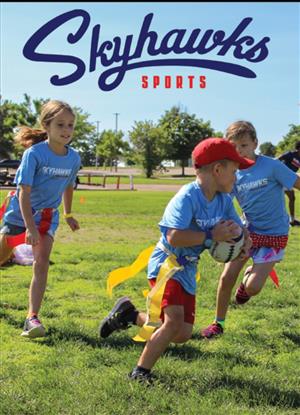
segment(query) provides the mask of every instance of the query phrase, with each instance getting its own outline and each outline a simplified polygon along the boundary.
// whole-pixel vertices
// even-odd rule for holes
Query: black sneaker
[[[153,376],[151,372],[141,370],[138,368],[134,368],[131,373],[128,374],[128,378],[131,380],[134,380],[143,383],[152,384],[154,379],[153,380]]]
[[[289,223],[291,224],[289,225],[294,226],[300,226],[300,221],[299,221],[295,219]]]
[[[111,311],[106,318],[102,321],[100,325],[99,330],[100,337],[105,338],[109,336],[113,332],[117,330],[124,330],[131,326],[128,324],[133,322],[131,321],[132,313],[137,311],[132,303],[128,297],[121,297],[116,303]]]

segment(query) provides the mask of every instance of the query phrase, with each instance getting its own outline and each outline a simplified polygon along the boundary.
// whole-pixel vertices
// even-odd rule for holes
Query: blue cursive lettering
[[[234,59],[255,63],[263,61],[268,55],[267,43],[271,40],[267,36],[257,42],[252,36],[243,34],[253,19],[249,17],[243,19],[228,37],[224,31],[209,29],[203,31],[197,27],[188,35],[186,29],[174,29],[165,34],[160,41],[157,33],[150,29],[154,13],[150,13],[144,18],[136,44],[133,51],[133,35],[129,33],[124,41],[117,36],[110,40],[100,41],[100,33],[101,27],[98,23],[92,30],[89,64],[89,72],[97,71],[97,67],[109,68],[101,72],[97,84],[102,91],[110,91],[116,88],[122,83],[127,71],[145,67],[170,66],[185,66],[211,69],[246,78],[256,78],[255,71],[240,64],[209,59],[197,59],[194,55],[204,55],[214,50],[218,56],[225,56],[231,49]],[[86,33],[90,24],[90,16],[85,10],[77,9],[62,14],[52,19],[35,32],[26,43],[23,49],[24,56],[30,60],[40,62],[69,63],[76,66],[76,70],[67,76],[61,77],[54,75],[49,80],[54,86],[66,85],[77,81],[84,75],[86,68],[84,61],[78,57],[70,55],[40,53],[36,51],[52,32],[67,22],[78,17],[82,19],[78,29],[74,34],[70,33],[67,37],[68,44],[76,44]],[[185,53],[193,56],[193,58],[176,58],[168,59],[164,57],[171,53],[179,55]],[[140,60],[146,52],[151,57],[157,57],[156,59]],[[158,57],[163,55],[163,59]]]

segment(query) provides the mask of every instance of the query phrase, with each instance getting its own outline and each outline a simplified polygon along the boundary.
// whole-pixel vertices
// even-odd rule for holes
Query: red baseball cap
[[[200,142],[193,150],[192,154],[193,162],[196,169],[214,162],[217,161],[226,159],[234,161],[239,163],[239,169],[246,169],[252,166],[255,162],[249,159],[240,156],[237,151],[235,147],[232,143],[225,139],[219,138],[207,138]]]

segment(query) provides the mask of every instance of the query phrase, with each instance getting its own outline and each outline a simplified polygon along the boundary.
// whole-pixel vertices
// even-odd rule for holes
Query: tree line
[[[118,160],[122,160],[128,165],[141,165],[147,177],[151,177],[164,160],[172,160],[182,167],[182,176],[194,147],[200,140],[213,136],[223,137],[222,133],[214,130],[209,121],[205,121],[194,114],[189,114],[178,106],[174,106],[163,114],[156,123],[151,120],[135,121],[133,126],[128,132],[128,141],[124,140],[124,131],[104,130],[97,135],[95,123],[89,121],[89,114],[78,107],[73,108],[76,114],[76,125],[72,145],[80,154],[83,166],[92,166],[97,165],[117,169]],[[24,94],[23,101],[19,104],[5,99],[1,104],[0,115],[0,159],[7,158],[20,158],[24,150],[14,144],[15,130],[20,126],[39,127],[38,118],[41,107],[48,99],[32,99],[28,94]],[[276,146],[269,142],[262,143],[259,149],[260,153],[273,157],[294,148],[296,141],[300,140],[300,125],[291,124],[288,132]]]

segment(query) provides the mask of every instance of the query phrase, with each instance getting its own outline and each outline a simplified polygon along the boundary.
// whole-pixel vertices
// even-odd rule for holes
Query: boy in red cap
[[[230,125],[226,132],[226,137],[229,141],[234,143],[239,154],[253,161],[253,165],[245,170],[238,170],[236,174],[237,179],[232,192],[236,197],[242,209],[248,231],[252,240],[252,247],[249,254],[254,264],[246,269],[244,278],[236,292],[235,298],[237,304],[244,304],[253,296],[257,295],[262,289],[269,275],[276,263],[282,260],[284,253],[284,249],[287,243],[289,227],[289,217],[285,209],[284,188],[290,189],[295,188],[300,189],[300,177],[278,160],[261,155],[257,156],[255,152],[258,142],[255,129],[251,123],[246,121],[239,121]],[[205,338],[212,338],[223,333],[225,320],[232,290],[243,267],[250,257],[246,257],[241,261],[234,261],[226,264],[220,278],[217,295],[217,304],[215,321],[200,333]]]
[[[161,315],[162,325],[155,331],[147,342],[136,366],[129,375],[130,379],[150,380],[152,367],[171,342],[184,343],[191,337],[194,322],[197,263],[202,252],[211,246],[213,241],[228,241],[237,236],[242,224],[235,210],[229,193],[232,189],[235,181],[235,173],[238,168],[242,169],[251,166],[253,162],[240,156],[233,145],[226,140],[218,138],[209,138],[197,144],[192,154],[196,175],[195,181],[182,187],[169,203],[159,224],[161,232],[161,237],[148,263],[148,277],[150,285],[154,286],[162,265],[170,254],[175,255],[178,263],[184,265],[183,269],[178,271],[167,281],[161,303]],[[102,322],[100,326],[100,337],[107,338],[113,331],[128,328],[130,323],[141,327],[145,323],[146,315],[137,311],[127,296],[119,299],[109,314]],[[252,244],[246,231],[243,257]]]

